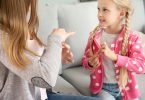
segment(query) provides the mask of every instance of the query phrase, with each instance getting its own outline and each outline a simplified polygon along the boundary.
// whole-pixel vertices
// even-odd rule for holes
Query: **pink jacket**
[[[129,39],[128,43],[127,52],[126,56],[122,56],[121,53],[121,43],[123,39],[124,30],[123,28],[119,35],[117,40],[115,41],[111,44],[111,50],[118,54],[118,58],[117,62],[114,62],[115,67],[116,71],[116,78],[117,82],[119,81],[119,77],[120,69],[122,66],[126,68],[128,71],[128,73],[129,79],[125,89],[124,88],[121,92],[123,99],[124,100],[131,100],[135,98],[138,98],[140,95],[138,87],[135,76],[135,73],[139,74],[144,73],[145,73],[145,58],[142,47],[141,42],[139,39],[139,38],[134,31],[129,31]],[[93,94],[96,94],[100,92],[102,88],[103,82],[104,72],[104,68],[102,64],[98,66],[95,70],[92,71],[92,68],[88,65],[88,61],[87,52],[90,47],[90,38],[89,38],[84,55],[82,61],[82,65],[83,65],[85,69],[87,69],[91,71],[90,77],[91,81],[90,85],[90,89]],[[100,47],[100,36],[101,30],[100,30],[96,32],[95,35],[93,42],[93,51],[94,53],[97,52]],[[100,63],[103,60],[101,56],[100,55],[99,59]]]

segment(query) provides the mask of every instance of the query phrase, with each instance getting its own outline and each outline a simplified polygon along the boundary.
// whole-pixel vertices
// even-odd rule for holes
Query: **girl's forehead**
[[[117,5],[112,1],[114,0],[98,0],[98,7],[101,8],[107,8],[111,10],[112,9],[117,9],[115,8],[119,9],[118,8],[117,6],[119,5]]]
[[[116,6],[116,4],[112,1],[114,0],[98,0],[98,6],[111,7]]]

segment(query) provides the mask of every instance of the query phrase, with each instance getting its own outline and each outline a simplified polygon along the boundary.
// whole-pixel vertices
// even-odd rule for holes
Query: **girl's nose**
[[[98,17],[101,17],[102,15],[102,14],[99,10],[98,12]]]

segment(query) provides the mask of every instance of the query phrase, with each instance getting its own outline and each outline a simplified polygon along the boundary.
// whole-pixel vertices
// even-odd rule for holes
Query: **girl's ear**
[[[120,16],[123,17],[124,17],[126,13],[125,9],[122,9],[120,13]]]
[[[126,13],[122,12],[121,11],[120,16],[125,16],[125,14]]]

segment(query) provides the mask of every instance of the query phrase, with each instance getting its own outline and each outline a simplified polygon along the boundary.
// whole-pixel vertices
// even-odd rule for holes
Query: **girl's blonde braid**
[[[100,27],[98,26],[97,25],[91,33],[90,40],[90,42],[91,48],[90,48],[93,54],[93,40],[95,36],[95,34],[99,29],[100,31]]]
[[[125,31],[122,45],[121,54],[121,55],[125,56],[127,51],[127,48],[126,50],[128,43],[128,37],[129,29],[130,17],[131,13],[129,10],[127,13],[126,11],[126,15],[125,18],[126,16],[125,23]],[[120,86],[121,84],[122,88],[125,88],[126,85],[128,80],[128,73],[126,68],[122,67],[121,66],[120,73]]]
[[[93,39],[95,35],[95,33],[101,28],[98,26],[96,26],[92,32],[91,37]]]

